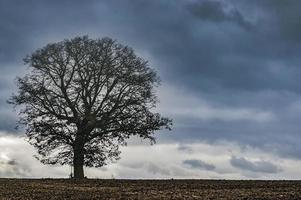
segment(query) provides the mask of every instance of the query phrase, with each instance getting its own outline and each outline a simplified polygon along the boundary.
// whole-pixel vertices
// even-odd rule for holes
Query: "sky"
[[[71,0],[0,0],[0,177],[67,177],[70,171],[69,166],[44,166],[34,159],[35,150],[27,143],[22,130],[15,130],[17,115],[13,108],[5,102],[16,90],[15,77],[24,75],[27,70],[22,59],[27,55],[51,42],[56,42],[79,36],[87,35],[91,38],[110,37],[125,45],[132,47],[137,55],[149,61],[150,66],[156,70],[162,81],[157,93],[160,100],[157,110],[165,116],[173,118],[173,131],[161,131],[156,134],[157,144],[151,145],[147,142],[132,138],[127,147],[122,147],[121,160],[99,169],[87,169],[87,176],[101,178],[196,178],[233,179],[300,179],[301,155],[301,86],[300,81],[301,69],[300,65],[301,39],[301,1],[295,0],[170,0],[109,0]]]

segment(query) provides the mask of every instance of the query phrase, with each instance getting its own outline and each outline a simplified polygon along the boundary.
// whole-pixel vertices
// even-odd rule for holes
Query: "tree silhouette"
[[[35,157],[45,164],[69,164],[74,166],[74,178],[84,178],[83,166],[94,167],[101,167],[109,161],[118,159],[120,152],[118,146],[126,144],[126,139],[133,135],[137,135],[144,139],[149,139],[154,142],[154,132],[163,128],[170,129],[171,125],[171,120],[151,111],[155,107],[157,99],[153,89],[160,83],[157,75],[148,65],[146,61],[136,55],[131,48],[124,46],[109,38],[105,38],[94,40],[84,36],[49,44],[23,59],[30,69],[28,74],[21,78],[17,78],[18,94],[13,94],[8,103],[21,107],[20,116],[20,123],[26,125],[26,134],[30,143],[39,151]]]

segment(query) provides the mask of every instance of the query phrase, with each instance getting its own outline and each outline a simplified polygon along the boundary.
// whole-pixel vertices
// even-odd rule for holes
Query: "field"
[[[49,200],[56,199],[141,199],[297,199],[301,199],[301,181],[241,181],[219,180],[103,180],[89,179],[81,181],[62,179],[0,179],[0,200],[17,199],[45,199]]]

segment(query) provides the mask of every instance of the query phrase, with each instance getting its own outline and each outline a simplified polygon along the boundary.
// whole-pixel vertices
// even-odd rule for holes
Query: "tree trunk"
[[[84,175],[83,164],[79,165],[81,164],[78,164],[74,165],[74,178],[77,179],[83,179],[84,177]]]
[[[77,179],[83,179],[84,177],[84,172],[83,168],[84,164],[84,146],[83,141],[81,137],[78,137],[75,142],[74,151],[73,165],[74,167],[74,178]]]

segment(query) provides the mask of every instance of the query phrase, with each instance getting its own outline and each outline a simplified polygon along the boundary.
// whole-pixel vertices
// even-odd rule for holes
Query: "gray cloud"
[[[16,128],[17,124],[17,117],[8,110],[7,105],[2,107],[0,103],[0,110],[2,110],[2,114],[0,114],[0,131],[17,132]],[[6,102],[2,104],[5,105],[6,103]]]
[[[148,163],[147,167],[146,168],[148,171],[154,174],[169,175],[170,175],[170,171],[168,169],[164,168],[158,166],[153,163]]]
[[[240,169],[254,172],[269,173],[277,173],[281,171],[282,171],[282,169],[274,164],[267,161],[257,161],[253,162],[246,159],[242,157],[240,158],[233,156],[230,161],[231,165],[235,167]]]
[[[193,159],[187,159],[189,160],[185,160],[184,159],[183,164],[187,165],[192,168],[198,169],[202,169],[206,170],[211,171],[215,170],[216,167],[212,164],[207,163],[201,160]]]
[[[94,38],[98,37],[109,36],[133,47],[138,54],[149,59],[151,65],[157,69],[163,81],[161,85],[168,85],[180,91],[186,91],[182,96],[183,104],[169,103],[168,111],[180,106],[184,110],[197,107],[200,103],[192,103],[188,101],[190,97],[208,102],[210,108],[227,110],[228,111],[246,109],[261,113],[272,113],[275,119],[262,122],[245,119],[228,120],[224,117],[206,119],[175,113],[173,117],[175,126],[172,134],[161,134],[157,140],[164,142],[185,141],[193,142],[201,140],[213,143],[220,140],[234,141],[242,146],[249,145],[286,157],[300,158],[301,152],[300,124],[301,112],[299,106],[301,98],[300,69],[301,58],[299,54],[301,50],[300,1],[265,0],[243,1],[238,0],[220,1],[203,0],[199,1],[163,1],[159,0],[149,1],[88,1],[90,2],[64,0],[60,1],[44,1],[30,0],[25,2],[13,1],[0,1],[0,70],[0,130],[13,131],[16,115],[5,102],[10,94],[15,91],[13,80],[15,76],[24,74],[25,68],[22,64],[22,58],[34,50],[48,43],[79,35],[89,35]],[[180,96],[174,95],[160,100],[168,102]],[[245,30],[252,24],[252,31]]]
[[[170,169],[164,168],[165,167],[160,167],[156,164],[151,162],[144,163],[140,162],[136,162],[134,163],[127,163],[122,165],[125,166],[125,167],[137,170],[140,169],[144,169],[152,174],[165,175],[169,175],[171,174]]]
[[[179,145],[177,149],[180,151],[186,152],[190,153],[193,152],[193,149],[190,147],[186,145],[180,144],[182,145]]]
[[[231,155],[231,151],[235,152],[238,158],[242,157],[246,160],[251,161],[244,157],[245,153],[234,143],[216,144],[212,145],[200,142],[190,146],[195,150],[193,153],[187,152],[179,152],[178,148],[179,144],[157,144],[151,147],[143,145],[130,145],[125,147],[120,161],[101,168],[86,168],[87,176],[93,178],[136,178],[140,179],[167,178],[204,178],[227,179],[239,178],[246,179],[254,178],[269,179],[300,179],[301,176],[298,168],[300,160],[292,159],[282,159],[281,166],[283,170],[278,173],[259,173],[248,170],[240,170],[230,165],[228,157]],[[0,132],[0,177],[25,177],[29,178],[48,177],[56,177],[58,178],[67,177],[70,172],[70,166],[51,166],[40,163],[32,156],[35,152],[34,148],[29,145],[23,138],[15,136],[9,136]],[[194,168],[189,165],[183,164],[184,159],[193,155],[196,158],[201,158],[205,155],[210,158],[210,162],[216,165],[216,169],[212,170],[200,170],[200,168]],[[279,158],[265,152],[250,147],[246,153],[252,157],[260,157],[264,160],[268,160],[276,163]],[[205,159],[201,160],[210,165]]]
[[[11,160],[6,163],[9,165],[17,165],[18,163],[17,164],[16,160]]]
[[[254,26],[249,22],[242,16],[241,12],[234,8],[227,11],[225,7],[226,7],[225,2],[217,1],[199,1],[193,3],[188,6],[189,10],[196,16],[203,20],[208,20],[219,23],[224,22],[232,22],[242,27],[247,30],[251,30]]]
[[[9,159],[11,160],[0,160],[0,168],[1,166],[0,172],[0,176],[3,177],[25,177],[31,174],[31,170],[27,164],[25,163],[22,164],[13,159]]]
[[[17,165],[18,163],[16,160],[12,159],[8,160],[0,160],[0,165]]]

